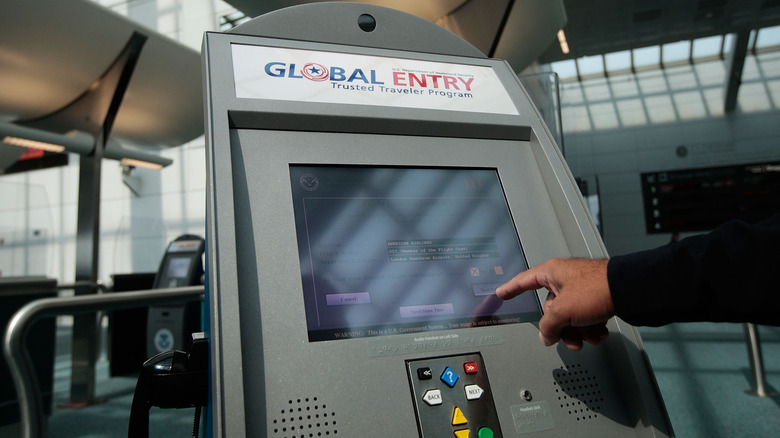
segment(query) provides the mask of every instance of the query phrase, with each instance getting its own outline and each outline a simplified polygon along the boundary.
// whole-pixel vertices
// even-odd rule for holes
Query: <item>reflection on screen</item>
[[[291,180],[309,340],[314,341],[397,334],[532,321],[540,319],[540,309],[535,294],[529,293],[505,303],[495,296],[496,288],[527,267],[508,209],[496,170],[489,169],[341,167],[292,165]]]
[[[171,278],[186,278],[187,276],[191,260],[191,258],[187,257],[179,257],[175,258],[171,258],[168,263],[168,266],[166,272],[166,277]]]

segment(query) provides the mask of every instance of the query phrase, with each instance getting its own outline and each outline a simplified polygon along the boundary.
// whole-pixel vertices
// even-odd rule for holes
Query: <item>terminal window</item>
[[[292,165],[290,170],[306,317],[310,341],[317,341],[443,330],[535,321],[541,317],[539,302],[532,292],[505,303],[494,295],[496,288],[527,267],[497,172],[493,169],[449,168],[423,168]]]

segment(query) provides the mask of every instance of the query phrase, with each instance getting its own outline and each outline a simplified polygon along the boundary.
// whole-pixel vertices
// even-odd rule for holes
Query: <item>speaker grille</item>
[[[582,421],[596,419],[605,401],[601,390],[599,386],[598,379],[580,364],[570,364],[553,371],[555,391],[559,402],[560,408],[570,415],[575,416],[577,421]]]
[[[278,414],[271,420],[274,436],[281,438],[310,438],[334,436],[338,436],[336,414],[333,410],[329,410],[326,404],[319,401],[317,396],[297,399],[290,399],[285,406],[277,410]]]

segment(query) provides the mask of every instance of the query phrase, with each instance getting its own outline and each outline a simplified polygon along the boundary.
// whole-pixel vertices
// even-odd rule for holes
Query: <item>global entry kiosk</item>
[[[508,63],[487,57],[463,41],[425,21],[390,9],[358,4],[309,4],[261,16],[225,34],[207,33],[203,43],[207,112],[208,220],[208,298],[210,306],[211,388],[210,412],[214,436],[350,436],[492,437],[535,436],[668,436],[673,435],[636,329],[616,319],[609,323],[610,336],[603,346],[576,352],[540,346],[537,326],[546,291],[540,290],[503,303],[494,290],[519,272],[553,257],[607,257],[604,246],[553,139]]]

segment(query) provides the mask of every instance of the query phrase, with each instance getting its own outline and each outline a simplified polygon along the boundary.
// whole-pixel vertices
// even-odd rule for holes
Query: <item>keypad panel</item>
[[[469,438],[502,437],[488,378],[481,353],[469,354],[407,360],[406,364],[414,399],[418,427],[423,438]]]

